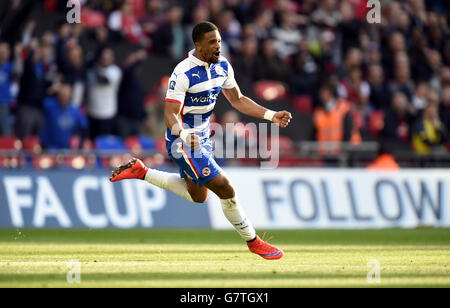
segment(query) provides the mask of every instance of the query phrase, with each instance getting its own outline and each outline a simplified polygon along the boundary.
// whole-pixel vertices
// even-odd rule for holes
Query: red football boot
[[[266,242],[257,236],[255,240],[251,242],[247,242],[248,247],[251,252],[259,255],[263,258],[266,259],[278,259],[282,258],[284,254],[282,250],[281,250],[276,247],[269,244],[268,243],[269,238]],[[263,239],[264,239],[265,234],[264,232]]]
[[[113,182],[119,181],[125,179],[138,179],[143,180],[145,177],[148,170],[148,166],[147,168],[140,159],[133,158],[126,164],[122,165],[118,167],[112,172],[110,177],[110,181]]]

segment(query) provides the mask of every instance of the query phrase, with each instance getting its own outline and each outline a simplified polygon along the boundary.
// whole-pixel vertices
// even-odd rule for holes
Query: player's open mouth
[[[214,53],[214,56],[219,57],[220,55],[220,51],[218,51]]]

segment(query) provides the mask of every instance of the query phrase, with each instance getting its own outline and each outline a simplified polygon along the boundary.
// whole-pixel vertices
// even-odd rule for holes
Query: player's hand
[[[195,134],[191,134],[186,138],[187,140],[187,142],[192,150],[196,150],[201,148],[201,142],[199,136]]]
[[[280,111],[276,113],[275,112],[274,118],[273,116],[272,122],[278,125],[279,127],[284,128],[288,126],[292,117],[291,113],[287,111]]]

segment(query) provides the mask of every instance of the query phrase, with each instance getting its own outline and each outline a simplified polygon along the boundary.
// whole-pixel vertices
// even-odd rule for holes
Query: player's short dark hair
[[[210,22],[206,21],[207,22],[202,22],[195,25],[192,32],[192,39],[194,43],[200,41],[204,34],[208,32],[218,30],[217,26],[214,24]]]

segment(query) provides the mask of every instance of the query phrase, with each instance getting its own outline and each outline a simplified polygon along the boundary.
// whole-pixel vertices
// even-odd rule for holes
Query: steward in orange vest
[[[318,147],[321,154],[338,154],[340,149],[338,143],[344,141],[348,141],[356,145],[361,142],[361,138],[358,127],[354,126],[351,111],[351,106],[349,102],[341,98],[337,99],[335,98],[333,88],[324,85],[319,91],[319,96],[322,102],[322,107],[317,108],[314,112],[313,119],[316,131],[316,141],[321,142],[337,142],[337,144],[332,144],[328,146],[324,144]]]

